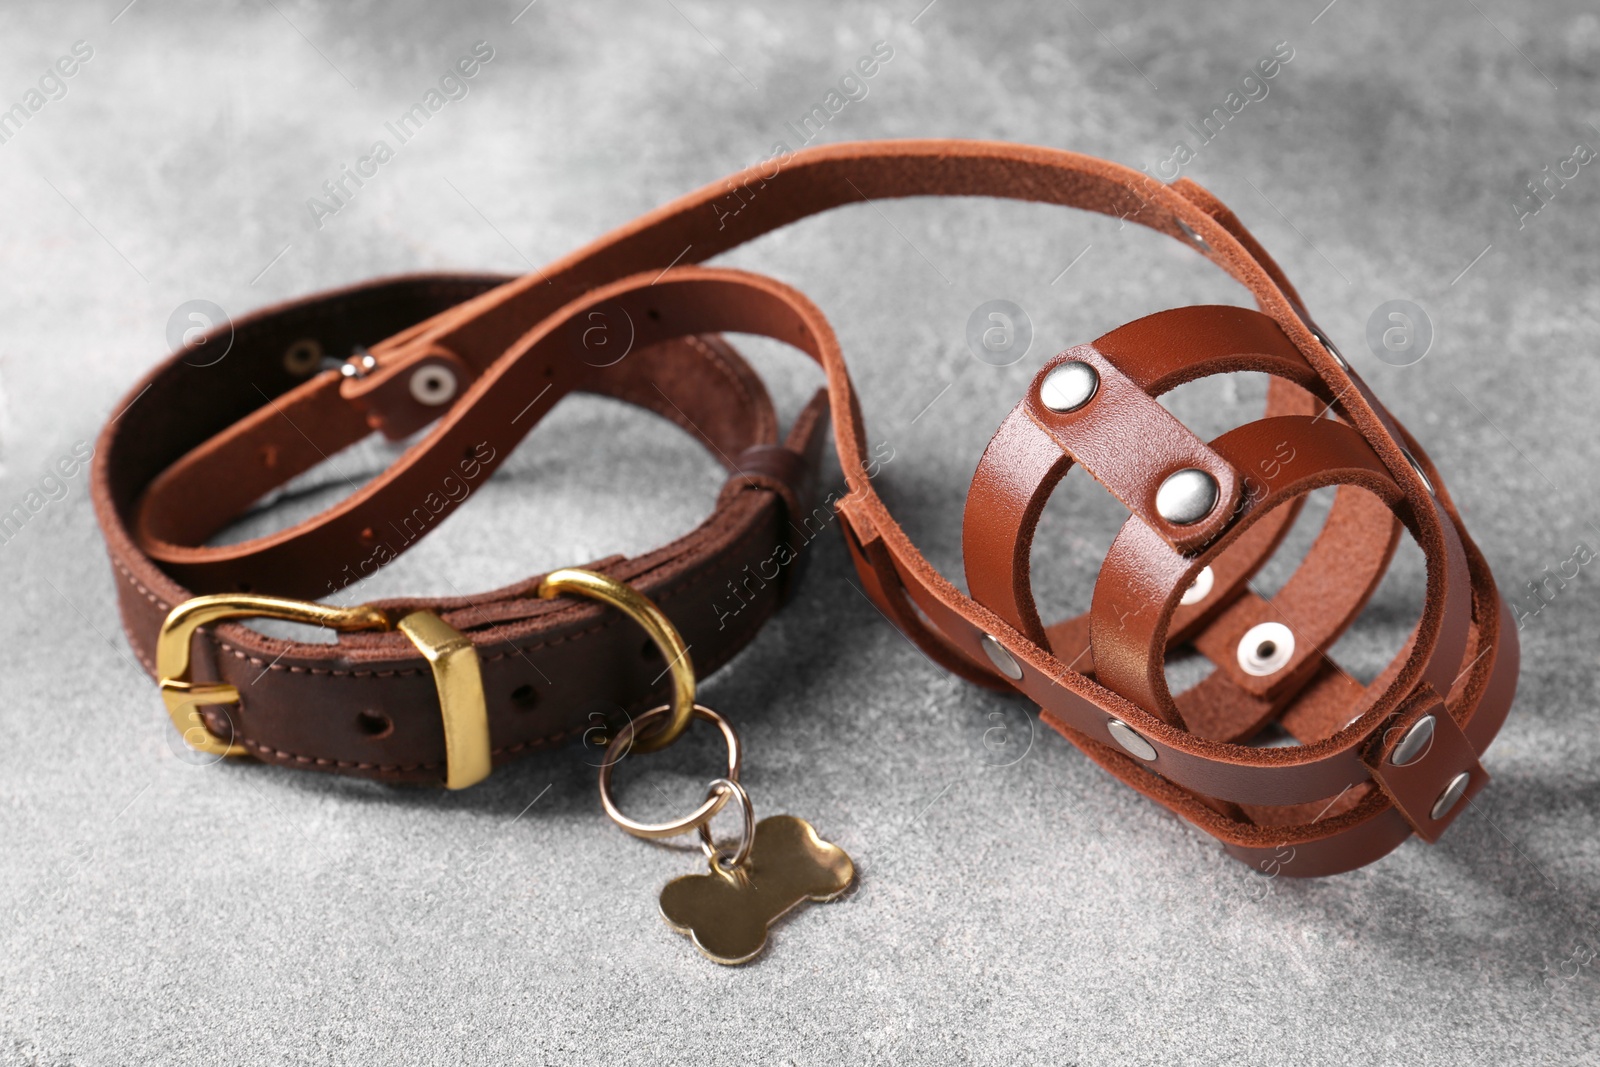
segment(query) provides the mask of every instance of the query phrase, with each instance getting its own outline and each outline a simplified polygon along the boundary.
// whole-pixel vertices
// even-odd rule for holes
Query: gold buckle
[[[447,767],[446,788],[463,789],[487,777],[491,769],[490,736],[478,657],[470,639],[429,611],[414,611],[392,625],[383,611],[371,606],[338,607],[272,596],[223,594],[195,597],[175,607],[164,621],[157,640],[157,671],[162,696],[175,727],[194,750],[221,756],[250,755],[247,747],[212,734],[199,710],[204,705],[240,703],[238,687],[224,683],[196,683],[190,680],[192,636],[199,627],[225,619],[263,617],[321,626],[340,631],[399,629],[429,661],[437,690],[446,741]]]

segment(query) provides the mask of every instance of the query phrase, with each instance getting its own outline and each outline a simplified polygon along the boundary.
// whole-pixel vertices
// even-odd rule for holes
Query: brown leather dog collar
[[[1428,457],[1317,329],[1279,268],[1227,209],[1189,179],[1165,187],[1139,171],[1072,153],[990,142],[917,141],[837,145],[789,154],[704,188],[631,223],[538,273],[484,292],[374,346],[372,372],[340,386],[340,397],[399,434],[421,425],[405,394],[419,370],[442,365],[475,384],[466,396],[498,386],[526,396],[562,345],[561,330],[597,308],[618,309],[638,325],[641,345],[717,330],[762,334],[796,345],[823,365],[848,494],[837,502],[850,549],[869,596],[938,662],[980,684],[1016,689],[1040,704],[1044,719],[1120,779],[1220,839],[1233,856],[1294,877],[1344,871],[1384,855],[1412,832],[1434,841],[1487,779],[1477,759],[1500,727],[1515,691],[1517,638],[1486,566]],[[860,410],[836,341],[822,314],[801,295],[768,277],[689,266],[802,217],[859,200],[917,195],[989,195],[1073,206],[1137,222],[1188,244],[1249,288],[1260,309],[1186,308],[1150,316],[1051,360],[988,448],[975,476],[963,533],[970,597],[931,568],[875,492]],[[1045,628],[1033,605],[1028,575],[1032,531],[1049,493],[1074,462],[1088,468],[1132,513],[1110,551],[1087,616]],[[1321,652],[1350,624],[1386,568],[1403,526],[1427,557],[1427,605],[1409,643],[1375,683],[1359,686]],[[1206,375],[1246,370],[1273,375],[1266,418],[1202,442],[1155,401],[1165,389]],[[1333,514],[1294,578],[1270,599],[1255,595],[1247,581],[1276,548],[1308,491],[1338,485]],[[1212,677],[1176,699],[1165,689],[1164,655],[1185,641],[1216,663]],[[1249,742],[1274,722],[1301,744],[1263,748]],[[283,567],[300,567],[305,547],[292,539],[272,549]],[[348,553],[367,513],[360,505],[336,536]]]
[[[157,635],[172,609],[198,594],[271,594],[278,597],[325,597],[402,553],[470,494],[560,397],[579,390],[611,396],[653,411],[695,436],[731,473],[712,515],[689,534],[644,556],[589,564],[651,597],[672,614],[702,673],[713,670],[742,648],[781,602],[795,578],[800,550],[819,527],[809,520],[827,408],[819,392],[780,444],[774,410],[759,377],[719,338],[688,336],[640,346],[605,367],[581,341],[543,367],[524,390],[476,388],[466,368],[445,358],[429,361],[399,390],[349,396],[367,361],[357,346],[391,336],[505,282],[506,278],[434,274],[371,283],[262,311],[234,323],[231,349],[215,363],[177,353],[135,387],[123,413],[103,430],[93,471],[93,497],[112,561],[125,629],[144,667],[157,677]],[[362,628],[387,630],[419,611],[443,624],[432,647],[398,632],[342,632],[336,644],[280,640],[230,620],[199,629],[185,685],[226,685],[238,692],[236,704],[204,706],[200,743],[219,752],[244,752],[269,762],[396,781],[470,783],[497,762],[604,727],[654,701],[663,688],[664,666],[631,623],[590,601],[539,600],[540,577],[468,597],[377,601],[351,617]],[[272,535],[216,548],[204,542],[265,494],[376,428],[397,437],[442,412],[440,425],[389,469],[330,510]],[[487,735],[481,765],[470,774],[452,766],[434,659],[463,635],[477,651]],[[351,372],[324,368],[323,354],[352,352]]]

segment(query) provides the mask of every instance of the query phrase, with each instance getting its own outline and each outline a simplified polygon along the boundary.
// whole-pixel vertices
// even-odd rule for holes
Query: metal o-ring
[[[742,820],[742,831],[738,846],[722,869],[730,870],[743,866],[748,860],[753,846],[755,821],[752,801],[741,784],[731,779],[719,778],[710,783],[707,794],[708,801],[718,796],[731,796],[737,800]],[[709,819],[697,827],[703,850],[711,862],[720,864],[720,853],[712,838]]]
[[[611,795],[611,776],[615,761],[608,760],[601,763],[598,778],[599,792],[606,814],[625,831],[635,836],[653,840],[676,836],[705,825],[722,809],[733,795],[731,791],[711,791],[704,802],[687,817],[666,823],[642,823],[623,814]],[[727,770],[723,780],[737,784],[741,765],[741,749],[737,734],[729,723],[713,710],[697,704],[692,707],[692,716],[715,724],[722,733],[728,748]],[[640,728],[654,719],[667,714],[670,705],[661,705],[631,720],[618,731],[611,743],[621,748],[629,743]]]
[[[671,621],[651,600],[625,583],[596,572],[579,568],[565,568],[550,572],[538,588],[538,597],[549,600],[563,593],[574,593],[598,600],[620,610],[640,625],[658,647],[672,677],[672,715],[662,727],[634,743],[632,750],[643,753],[660,750],[675,741],[688,726],[695,703],[696,681],[688,647]],[[634,731],[629,729],[624,735],[632,738]]]

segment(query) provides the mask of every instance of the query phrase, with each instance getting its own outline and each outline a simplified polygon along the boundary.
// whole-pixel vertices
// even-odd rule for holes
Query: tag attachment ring
[[[709,819],[697,827],[703,852],[715,868],[724,871],[731,871],[744,866],[748,861],[753,848],[756,824],[752,802],[747,792],[741,784],[731,779],[719,778],[709,784],[708,799],[719,794],[730,795],[737,800],[742,822],[741,833],[738,844],[730,853],[718,848],[712,836]],[[721,860],[722,855],[729,857],[724,865]]]
[[[608,816],[620,827],[631,835],[650,840],[658,840],[683,834],[703,826],[719,813],[734,795],[731,790],[717,790],[710,793],[705,801],[686,817],[666,823],[643,823],[626,816],[617,805],[611,794],[611,774],[616,761],[607,760],[599,766],[599,790],[602,804]],[[713,723],[719,728],[727,745],[728,755],[726,772],[722,777],[731,782],[738,783],[742,757],[741,746],[737,735],[730,723],[713,710],[697,704],[692,706],[692,717]],[[620,729],[611,743],[623,751],[638,729],[670,711],[670,705],[661,705],[635,718]]]

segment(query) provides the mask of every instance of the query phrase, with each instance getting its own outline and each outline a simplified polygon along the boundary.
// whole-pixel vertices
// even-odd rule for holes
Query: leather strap
[[[294,597],[325,597],[401,555],[474,492],[560,397],[576,390],[611,396],[661,414],[698,439],[730,473],[712,516],[687,535],[642,557],[590,563],[655,599],[675,620],[701,673],[713,671],[741,648],[785,599],[807,539],[796,524],[814,507],[815,474],[827,420],[823,394],[813,397],[782,444],[766,389],[745,361],[714,335],[640,345],[609,366],[590,364],[582,343],[533,368],[532,378],[498,390],[464,382],[429,439],[333,508],[271,535],[214,548],[204,544],[255,501],[419,402],[411,388],[399,399],[351,403],[339,369],[320,370],[306,352],[349,352],[507,281],[497,276],[434,275],[375,282],[270,309],[239,321],[225,359],[198,367],[175,355],[135,388],[136,401],[102,433],[93,474],[94,499],[116,574],[123,621],[135,652],[153,676],[155,636],[170,608],[199,593],[249,591]],[[244,695],[234,709],[208,708],[212,732],[235,739],[264,761],[396,781],[437,782],[446,768],[445,744],[432,668],[412,643],[399,633],[348,633],[332,644],[280,640],[235,623],[205,628],[195,642],[196,680],[230,682]],[[666,682],[660,656],[634,625],[589,601],[540,600],[539,576],[479,595],[377,601],[391,618],[425,608],[470,637],[479,651],[495,763],[596,730],[665,697]]]
[[[1463,808],[1423,803],[1464,772],[1469,797],[1486,779],[1477,761],[1508,712],[1517,673],[1516,634],[1486,566],[1428,457],[1322,337],[1281,270],[1220,202],[1188,179],[1166,187],[1138,171],[1070,152],[982,142],[913,141],[834,145],[786,155],[681,198],[537,272],[458,302],[372,346],[372,373],[339,385],[340,395],[388,433],[408,434],[421,424],[406,398],[418,373],[438,367],[473,380],[458,408],[494,389],[528,397],[570,328],[595,314],[624,316],[646,345],[713,331],[750,332],[788,341],[823,365],[847,493],[834,503],[867,594],[935,660],[976,683],[1019,690],[1041,706],[1043,719],[1121,780],[1219,838],[1234,857],[1295,877],[1343,871],[1378,858],[1415,830],[1433,840]],[[1246,286],[1260,309],[1188,308],[1139,321],[1050,362],[988,448],[969,497],[965,551],[971,597],[931,567],[894,519],[873,485],[865,427],[841,352],[825,319],[804,297],[771,278],[693,265],[805,216],[862,200],[917,195],[987,195],[1073,206],[1137,222],[1184,242]],[[1049,492],[1074,464],[1086,467],[1130,507],[1130,519],[1112,547],[1087,616],[1045,628],[1032,602],[1028,573],[1033,528]],[[1323,651],[1355,616],[1386,567],[1402,527],[1419,543],[1428,564],[1427,601],[1417,628],[1395,662],[1367,687],[1345,676]],[[1250,370],[1273,374],[1267,417],[1203,443],[1154,402],[1165,389],[1197,377]],[[1271,599],[1255,595],[1248,580],[1276,549],[1309,490],[1338,485],[1334,510],[1297,576]],[[1168,524],[1153,507],[1155,485],[1177,463],[1212,473],[1223,504],[1190,528]],[[1098,369],[1105,394],[1077,413],[1052,413],[1039,402],[1041,376],[1065,358],[1082,358]],[[1288,627],[1296,648],[1279,669],[1258,674],[1227,663],[1247,631],[1265,621]],[[1164,655],[1176,643],[1189,641],[1218,664],[1212,678],[1177,698],[1165,691]],[[305,529],[250,549],[292,576],[321,573]],[[1395,731],[1429,713],[1447,718],[1434,749],[1402,766],[1393,762]],[[376,496],[356,498],[329,528],[346,541],[383,512]],[[453,410],[417,448],[448,451],[466,444]],[[1248,742],[1275,721],[1301,744],[1263,748]],[[226,568],[239,560],[193,556],[168,565]],[[1209,566],[1212,591],[1183,605],[1184,596]],[[737,215],[717,208],[729,188],[741,191]]]

